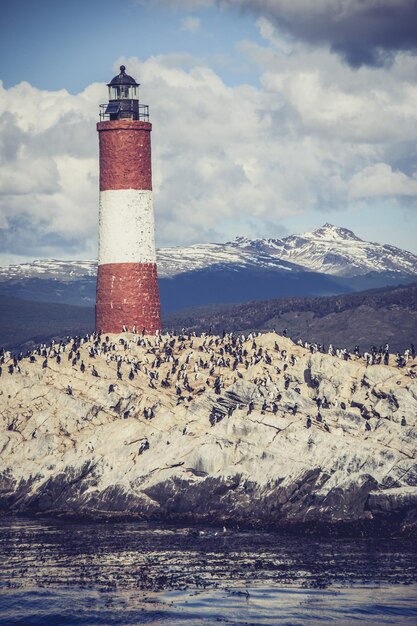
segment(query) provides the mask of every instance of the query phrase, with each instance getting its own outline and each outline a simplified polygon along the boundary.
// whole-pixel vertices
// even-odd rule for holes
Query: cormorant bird
[[[150,445],[148,440],[146,438],[145,440],[141,442],[138,452],[139,455],[143,454],[143,452],[144,452],[150,448]]]

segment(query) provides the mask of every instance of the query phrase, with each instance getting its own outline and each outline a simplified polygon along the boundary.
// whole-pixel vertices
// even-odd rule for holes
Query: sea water
[[[238,625],[309,624],[417,624],[417,544],[410,539],[357,538],[353,539],[326,538],[234,529],[201,528],[145,523],[88,523],[2,518],[0,522],[0,625],[114,625],[147,624],[201,626],[216,624]]]

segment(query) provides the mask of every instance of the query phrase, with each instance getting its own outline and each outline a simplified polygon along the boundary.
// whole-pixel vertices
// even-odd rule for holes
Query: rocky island
[[[153,337],[125,332],[119,335],[94,334],[43,345],[26,354],[15,355],[2,351],[0,385],[0,509],[3,514],[23,514],[80,516],[93,519],[130,518],[306,530],[333,529],[411,533],[417,529],[417,359],[409,350],[402,356],[353,353],[291,340],[275,333],[244,336],[225,333],[221,336],[168,334]]]

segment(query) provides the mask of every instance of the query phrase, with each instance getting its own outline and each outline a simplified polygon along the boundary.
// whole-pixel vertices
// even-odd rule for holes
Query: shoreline
[[[198,533],[198,529],[204,528],[216,530],[223,529],[225,536],[228,531],[270,533],[291,537],[298,536],[343,539],[349,539],[356,538],[365,539],[369,538],[378,539],[386,538],[391,540],[402,539],[406,540],[415,537],[416,522],[404,526],[404,517],[396,515],[389,520],[384,516],[379,519],[326,522],[269,522],[262,520],[238,520],[226,517],[201,516],[197,518],[187,514],[166,516],[146,516],[140,513],[90,510],[80,511],[59,510],[41,511],[0,511],[0,520],[30,520],[37,521],[41,520],[91,525],[112,523],[119,524],[131,523],[146,524],[154,524],[158,526],[171,526],[179,528],[190,528],[190,534]]]

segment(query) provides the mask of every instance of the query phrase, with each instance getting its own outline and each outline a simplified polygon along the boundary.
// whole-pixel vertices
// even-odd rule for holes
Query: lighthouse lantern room
[[[100,118],[102,121],[106,119],[114,120],[121,119],[143,120],[148,122],[149,118],[149,109],[148,105],[144,105],[139,102],[139,85],[134,78],[126,74],[126,69],[124,65],[121,65],[119,74],[112,79],[108,85],[108,93],[109,99],[108,103],[100,105]]]
[[[120,333],[124,329],[153,334],[161,330],[160,301],[157,277],[152,192],[151,153],[151,129],[148,107],[139,103],[138,94],[139,85],[134,78],[126,74],[125,68],[122,64],[119,74],[109,82],[109,103],[101,105],[100,121],[97,125],[99,137],[100,193],[99,220],[99,250],[96,307],[96,330],[110,333]]]

